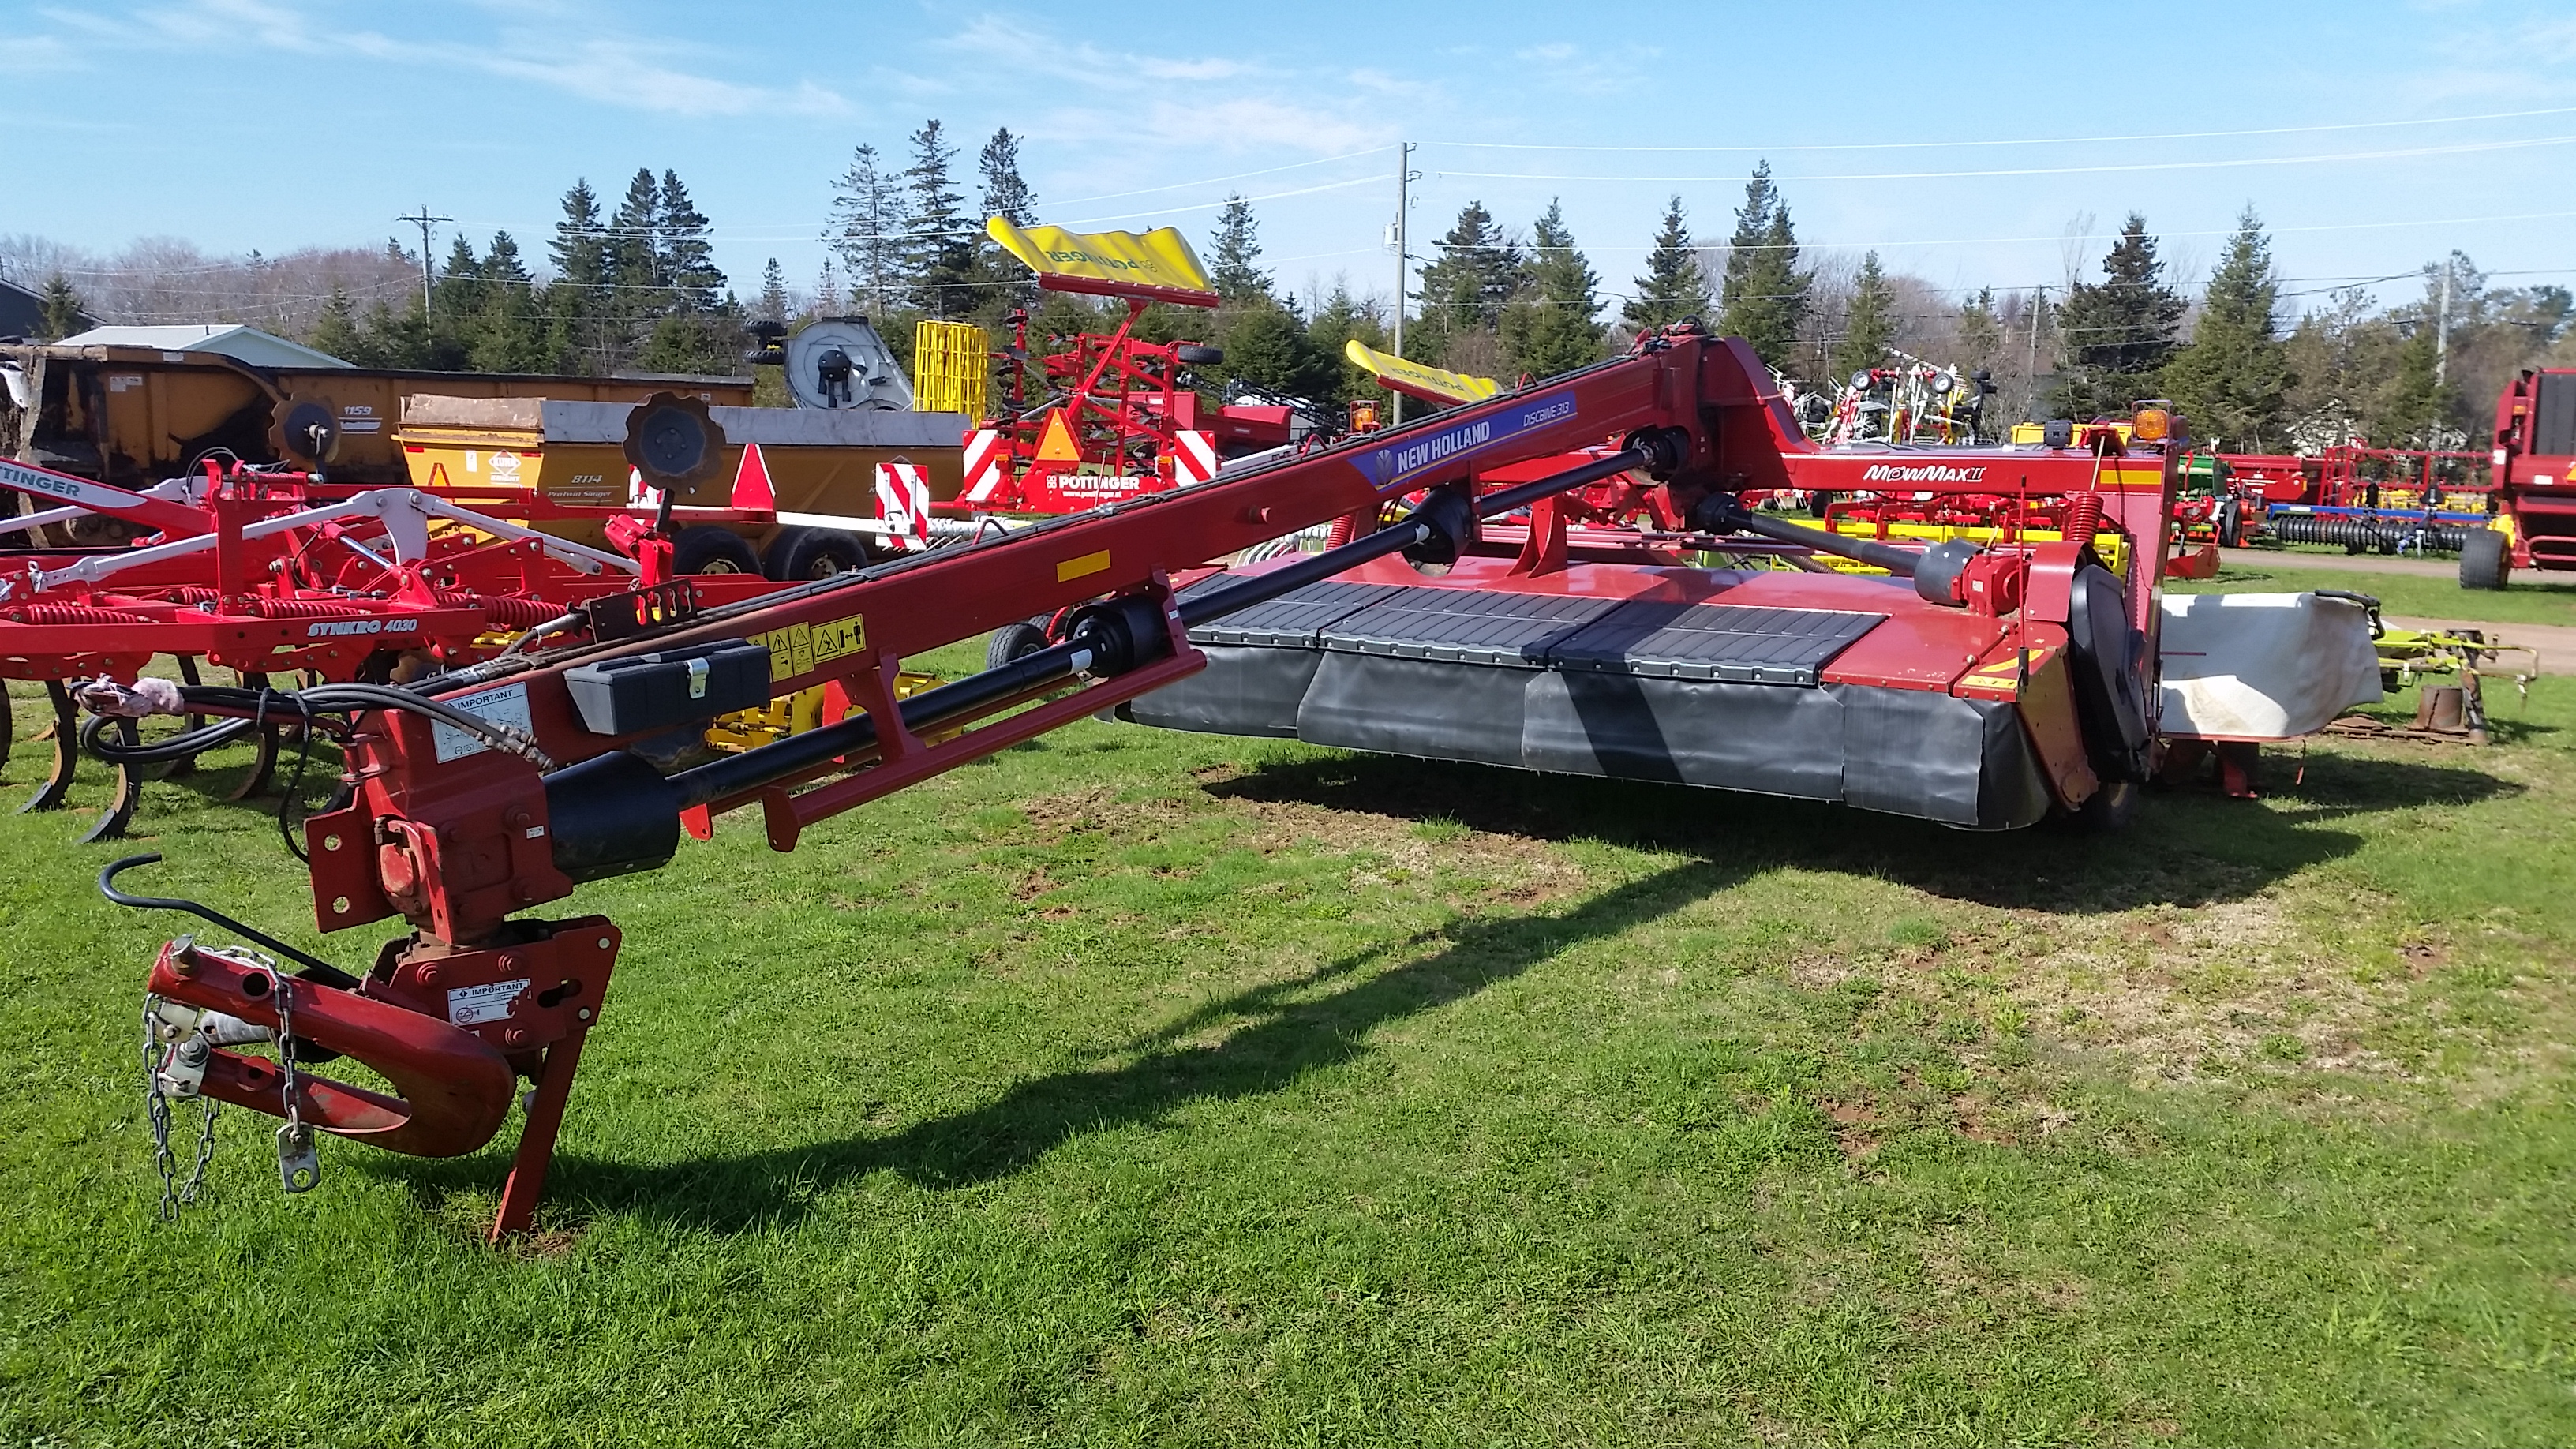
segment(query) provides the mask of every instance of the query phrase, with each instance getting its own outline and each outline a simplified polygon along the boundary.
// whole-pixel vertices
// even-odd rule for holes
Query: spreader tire
[[[672,566],[675,574],[729,574],[758,575],[762,572],[759,559],[750,543],[732,532],[715,526],[698,526],[683,531],[675,541]]]
[[[2459,587],[2468,590],[2500,591],[2507,588],[2511,569],[2511,559],[2505,535],[2492,529],[2476,529],[2466,533],[2463,539],[2458,570]]]
[[[782,532],[770,545],[768,560],[768,577],[783,582],[799,582],[825,578],[862,567],[870,560],[867,543],[855,533],[831,529],[794,527]]]

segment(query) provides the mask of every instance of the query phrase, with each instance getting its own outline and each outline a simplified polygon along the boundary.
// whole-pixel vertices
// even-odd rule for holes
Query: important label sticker
[[[865,652],[866,642],[863,616],[855,615],[814,624],[798,624],[751,636],[751,641],[766,646],[771,652],[771,678],[773,683],[808,674],[835,661]]]
[[[442,702],[479,718],[532,732],[526,685],[514,684],[462,695],[442,698]],[[443,721],[432,721],[436,759],[443,764],[490,748],[480,738]]]
[[[531,984],[531,978],[518,979],[450,989],[447,994],[447,1016],[452,1025],[467,1026],[508,1019],[514,1002]]]

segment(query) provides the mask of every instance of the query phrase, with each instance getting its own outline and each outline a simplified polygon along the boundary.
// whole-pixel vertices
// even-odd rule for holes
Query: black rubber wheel
[[[794,526],[781,532],[771,543],[766,561],[768,577],[781,582],[797,582],[826,578],[864,566],[871,559],[867,542],[857,534],[839,530]]]
[[[2468,590],[2500,591],[2507,588],[2511,569],[2511,559],[2505,534],[2492,529],[2478,529],[2467,532],[2463,538],[2458,569],[2459,587]]]
[[[2111,833],[2126,828],[2135,817],[2144,794],[2143,785],[2128,781],[2106,781],[2074,813],[2075,824],[2082,830],[2098,833]]]
[[[2222,501],[2218,507],[2216,521],[2217,542],[2224,548],[2233,549],[2242,547],[2242,500],[2231,497]]]
[[[748,541],[725,529],[713,526],[698,526],[683,531],[674,543],[673,569],[676,574],[733,574],[756,575],[762,573],[759,558]]]
[[[1012,622],[994,631],[988,643],[987,668],[999,668],[1048,646],[1050,642],[1044,630],[1035,624],[1024,622]]]
[[[1223,363],[1225,355],[1221,348],[1182,342],[1175,347],[1175,358],[1184,365],[1218,365]]]

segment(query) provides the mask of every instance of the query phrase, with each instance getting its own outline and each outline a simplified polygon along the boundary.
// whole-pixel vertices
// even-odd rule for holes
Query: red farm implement
[[[0,551],[0,677],[45,683],[54,716],[52,769],[22,810],[48,810],[66,805],[77,758],[74,683],[99,676],[135,676],[158,655],[173,658],[182,680],[194,685],[204,664],[233,670],[246,688],[262,689],[273,676],[384,683],[489,657],[531,629],[568,627],[567,612],[635,593],[639,566],[635,560],[539,533],[531,527],[413,489],[333,489],[302,473],[233,467],[136,493],[13,463],[0,463],[0,484],[67,503],[14,523],[32,530],[86,511],[148,532],[126,547],[91,550],[35,548]],[[92,722],[92,744],[118,771],[112,799],[85,839],[121,834],[137,805],[145,767],[184,772],[197,752],[168,742],[142,743],[131,719]],[[266,718],[252,732],[260,751],[235,799],[267,787],[281,734],[301,724]],[[730,599],[775,586],[753,577],[707,583]],[[646,540],[645,584],[659,583],[656,554]]]
[[[2493,527],[2473,529],[2463,540],[2459,578],[2463,588],[2503,589],[2515,567],[2549,571],[2576,570],[2576,369],[2525,369],[2501,392],[2495,410],[2489,468],[2494,518]]]
[[[1112,297],[1125,303],[1126,315],[1111,333],[1035,338],[1044,350],[1033,353],[1027,313],[1012,313],[1012,345],[1000,355],[1008,380],[1004,407],[964,438],[964,489],[954,501],[932,505],[949,516],[1058,515],[1206,482],[1228,462],[1288,446],[1298,431],[1299,405],[1287,399],[1262,398],[1206,408],[1188,370],[1223,361],[1219,350],[1184,341],[1152,342],[1133,335],[1137,322],[1153,303],[1213,309],[1220,300],[1185,240],[1168,227],[1146,234],[1079,235],[1046,226],[1022,230],[995,218],[989,229],[995,240],[1030,265],[1043,289]]]
[[[258,949],[173,939],[147,976],[159,1098],[203,1096],[285,1118],[278,1161],[290,1192],[314,1185],[316,1133],[431,1157],[471,1152],[495,1135],[532,1084],[494,1235],[530,1228],[576,1068],[626,941],[605,917],[530,915],[588,880],[663,867],[719,813],[756,808],[776,850],[854,807],[1106,709],[1164,727],[1322,739],[1362,749],[1800,796],[1975,828],[2013,828],[2055,813],[2118,824],[2158,761],[2158,576],[2166,554],[2172,454],[2155,442],[2104,455],[1959,450],[1943,467],[2035,470],[2101,520],[2097,535],[1914,547],[1802,527],[1753,512],[1744,500],[1839,475],[1843,462],[1783,457],[1795,425],[1751,349],[1682,328],[1643,337],[1630,355],[1414,423],[728,605],[684,610],[625,636],[549,642],[365,693],[312,689],[290,707],[345,750],[349,802],[305,822],[316,923],[326,934],[397,916],[412,925],[363,970],[346,970],[187,901],[125,895],[108,867],[101,887],[128,904],[192,911]],[[1025,618],[1036,608],[1058,620],[1043,646],[982,673],[908,695],[897,687],[906,658]],[[667,749],[726,713],[818,687],[848,706],[836,720],[736,753]],[[1566,495],[1607,483],[1672,538],[1619,529],[1618,558],[1592,563]],[[1196,566],[1335,519],[1356,520],[1326,552],[1218,571]],[[1886,575],[1699,567],[1674,561],[1681,548],[1730,556],[1860,559]],[[168,708],[239,719],[251,708],[237,693],[184,689]],[[363,1062],[388,1085],[361,1089],[310,1069],[328,1051]],[[2126,573],[2106,568],[2094,545],[2113,532],[2127,541]]]

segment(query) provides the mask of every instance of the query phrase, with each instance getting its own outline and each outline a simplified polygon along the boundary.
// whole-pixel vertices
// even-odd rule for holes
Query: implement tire
[[[1022,621],[1007,624],[994,631],[988,643],[987,669],[996,669],[1047,647],[1050,641],[1044,629],[1033,623]]]
[[[703,525],[684,530],[674,542],[673,571],[680,575],[711,574],[761,575],[762,570],[757,555],[748,541],[721,527]]]
[[[2088,797],[2073,813],[2073,822],[2078,830],[2089,833],[2110,833],[2125,829],[2134,819],[2145,791],[2140,784],[2128,781],[2104,781],[2092,796]]]
[[[867,542],[854,532],[797,526],[782,531],[769,547],[767,563],[768,577],[780,582],[802,582],[825,578],[865,566],[871,559]]]
[[[2465,590],[2501,591],[2507,588],[2512,565],[2505,534],[2492,529],[2478,529],[2467,532],[2463,538],[2458,569],[2459,586]]]

